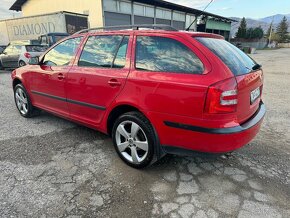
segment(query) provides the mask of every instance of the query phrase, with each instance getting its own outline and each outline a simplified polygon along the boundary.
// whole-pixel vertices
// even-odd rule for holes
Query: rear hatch
[[[43,45],[27,45],[25,46],[27,53],[31,54],[30,55],[30,57],[34,57],[42,55],[42,53],[44,53],[48,47]]]
[[[230,43],[222,39],[201,37],[194,38],[197,40],[213,52],[231,71],[237,82],[237,89],[238,93],[237,98],[237,120],[240,124],[244,122],[250,118],[258,110],[263,86],[263,74],[260,65],[242,51]]]

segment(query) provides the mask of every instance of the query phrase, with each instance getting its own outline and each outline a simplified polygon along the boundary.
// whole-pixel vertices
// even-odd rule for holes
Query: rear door
[[[251,58],[239,49],[230,43],[222,39],[209,38],[203,37],[197,37],[196,39],[212,51],[231,71],[236,79],[238,86],[238,93],[237,116],[238,122],[241,123],[245,122],[248,119],[256,112],[259,107],[263,85],[263,75],[262,71],[257,63]]]
[[[10,66],[12,67],[16,67],[14,68],[18,67],[18,62],[20,55],[21,51],[21,47],[23,46],[20,45],[14,45],[13,47],[13,51],[9,56]]]
[[[209,72],[211,66],[203,54],[187,40],[175,34],[147,33],[136,33],[135,45],[135,62],[127,82],[126,88],[131,90],[125,90],[128,92],[137,92],[138,98],[134,99],[135,103],[146,110],[164,113],[175,115],[179,115],[191,117],[201,117],[203,110],[203,103],[207,88],[207,82],[201,74]]]
[[[129,35],[123,34],[104,34],[100,35],[94,35],[88,36],[86,43],[83,45],[83,49],[79,51],[79,57],[70,71],[68,75],[67,86],[67,100],[71,118],[94,126],[99,124],[106,110],[124,86],[130,69],[130,54],[131,40]]]

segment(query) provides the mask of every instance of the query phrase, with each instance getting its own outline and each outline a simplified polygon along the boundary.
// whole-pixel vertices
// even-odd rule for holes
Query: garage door
[[[154,18],[152,18],[141,16],[134,16],[134,24],[154,24]]]
[[[163,19],[161,19],[157,18],[156,20],[156,24],[160,24],[171,25],[171,20]]]
[[[104,12],[105,18],[105,26],[109,26],[124,25],[130,25],[131,23],[131,15],[123,14],[108,12]]]
[[[184,30],[185,28],[185,22],[179,21],[173,21],[173,27],[179,30]]]

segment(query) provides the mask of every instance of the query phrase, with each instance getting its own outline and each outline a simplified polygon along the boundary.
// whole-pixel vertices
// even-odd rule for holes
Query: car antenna
[[[202,15],[203,13],[207,8],[214,0],[211,0],[206,6],[195,18],[192,22],[186,29],[186,31],[189,31],[190,27],[194,24],[192,23],[196,23],[194,22],[196,21],[198,16]]]

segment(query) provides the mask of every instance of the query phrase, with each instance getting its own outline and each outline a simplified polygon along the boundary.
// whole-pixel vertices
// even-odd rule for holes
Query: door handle
[[[61,73],[58,74],[58,79],[61,80],[65,79],[65,76]]]
[[[117,86],[121,86],[121,82],[120,82],[116,79],[110,79],[108,82],[109,85],[113,87]]]

